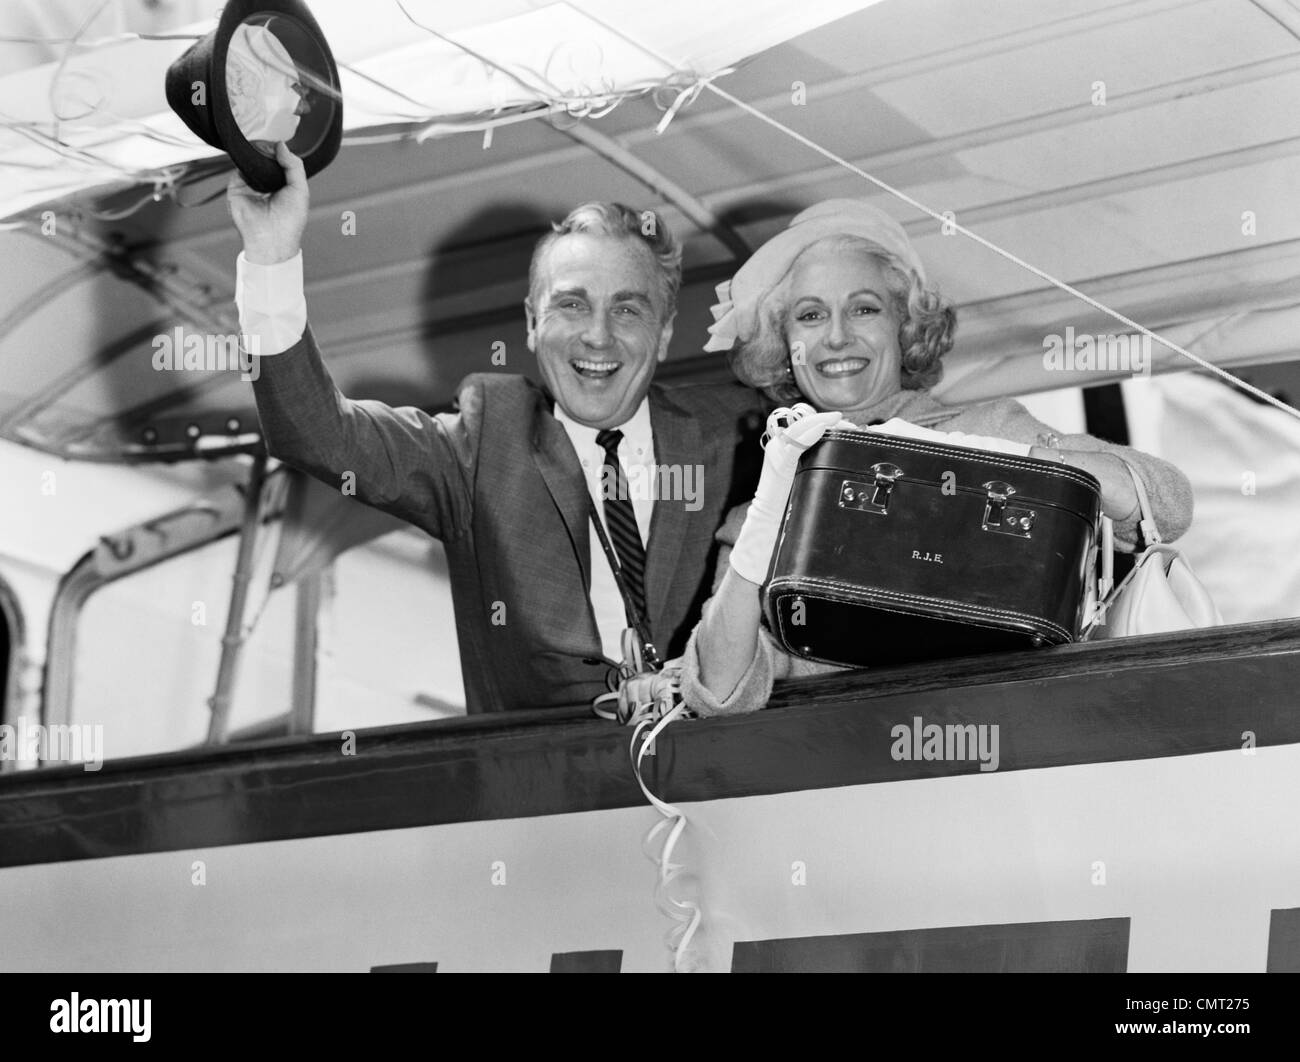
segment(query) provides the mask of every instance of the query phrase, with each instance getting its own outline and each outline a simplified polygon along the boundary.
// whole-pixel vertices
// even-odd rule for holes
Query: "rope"
[[[826,158],[955,231],[971,239],[987,249],[1140,333],[1183,356],[1234,386],[1300,420],[1300,411],[1152,331],[1076,288],[1028,262],[977,233],[960,225],[952,218],[939,213],[906,193],[869,173],[793,129],[734,96],[709,81],[705,81],[702,86]]]

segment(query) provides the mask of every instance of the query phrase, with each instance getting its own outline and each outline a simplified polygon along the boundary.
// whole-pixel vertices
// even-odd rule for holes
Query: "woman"
[[[1103,512],[1113,520],[1117,547],[1131,553],[1138,546],[1138,500],[1124,460],[1134,466],[1144,483],[1164,540],[1174,540],[1190,526],[1193,496],[1186,476],[1166,461],[1086,435],[1059,435],[1011,398],[964,407],[943,406],[928,391],[942,375],[942,359],[952,345],[956,313],[926,283],[924,268],[900,225],[877,208],[856,200],[830,200],[804,211],[753,256],[720,293],[707,350],[729,350],[735,374],[779,403],[805,402],[821,412],[801,418],[770,441],[754,502],[734,509],[721,531],[723,574],[689,642],[683,662],[683,692],[686,704],[701,714],[733,714],[763,707],[775,678],[830,672],[837,668],[792,657],[761,626],[760,594],[800,454],[840,421],[899,434],[914,433],[913,425],[949,433],[948,442],[1007,451],[1070,464],[1091,473],[1100,483]]]

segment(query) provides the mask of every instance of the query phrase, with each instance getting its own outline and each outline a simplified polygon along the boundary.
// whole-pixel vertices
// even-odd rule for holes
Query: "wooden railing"
[[[779,686],[768,709],[749,716],[682,721],[666,730],[645,773],[657,792],[671,801],[699,801],[980,772],[978,762],[895,758],[895,728],[920,720],[939,726],[997,725],[999,734],[998,772],[1300,743],[1300,621],[1283,621],[819,677]],[[0,867],[457,822],[557,814],[640,805],[644,801],[629,766],[627,729],[593,718],[585,707],[470,717],[354,731],[353,736],[324,734],[110,761],[94,773],[69,765],[0,776]]]

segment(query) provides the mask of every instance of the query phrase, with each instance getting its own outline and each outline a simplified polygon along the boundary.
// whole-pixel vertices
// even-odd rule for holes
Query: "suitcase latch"
[[[887,461],[871,465],[870,471],[874,473],[874,482],[844,480],[839,495],[839,506],[843,508],[880,514],[887,514],[889,499],[895,483],[903,474],[903,469]]]
[[[986,506],[983,519],[982,530],[1025,538],[1030,538],[1033,525],[1036,519],[1036,511],[1028,508],[1008,506],[1008,499],[1017,492],[1013,486],[1002,481],[990,481],[983,484],[987,494]]]

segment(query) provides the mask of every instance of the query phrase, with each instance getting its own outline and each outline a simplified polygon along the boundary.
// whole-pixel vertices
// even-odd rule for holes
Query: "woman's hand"
[[[276,159],[284,169],[286,185],[272,195],[265,195],[252,189],[238,172],[232,175],[227,188],[227,202],[233,221],[243,240],[246,259],[253,264],[270,265],[290,260],[298,254],[307,219],[309,203],[308,185],[303,162],[282,141],[276,145]]]
[[[843,419],[841,412],[831,411],[805,415],[783,430],[776,431],[767,446],[758,488],[730,557],[730,566],[746,581],[758,587],[765,579],[800,456]]]
[[[1057,461],[1074,466],[1093,475],[1101,485],[1101,506],[1104,514],[1117,522],[1130,520],[1138,516],[1139,502],[1132,480],[1124,461],[1116,455],[1104,452],[1057,449],[1040,445],[1031,447],[1029,456],[1040,460]]]
[[[810,406],[804,416],[796,406],[794,421],[784,428],[770,417],[768,442],[758,488],[732,551],[718,590],[705,606],[695,637],[701,683],[720,701],[729,700],[752,665],[758,646],[761,606],[758,588],[765,579],[801,454],[823,437],[826,431],[842,423],[840,412],[813,413]]]

